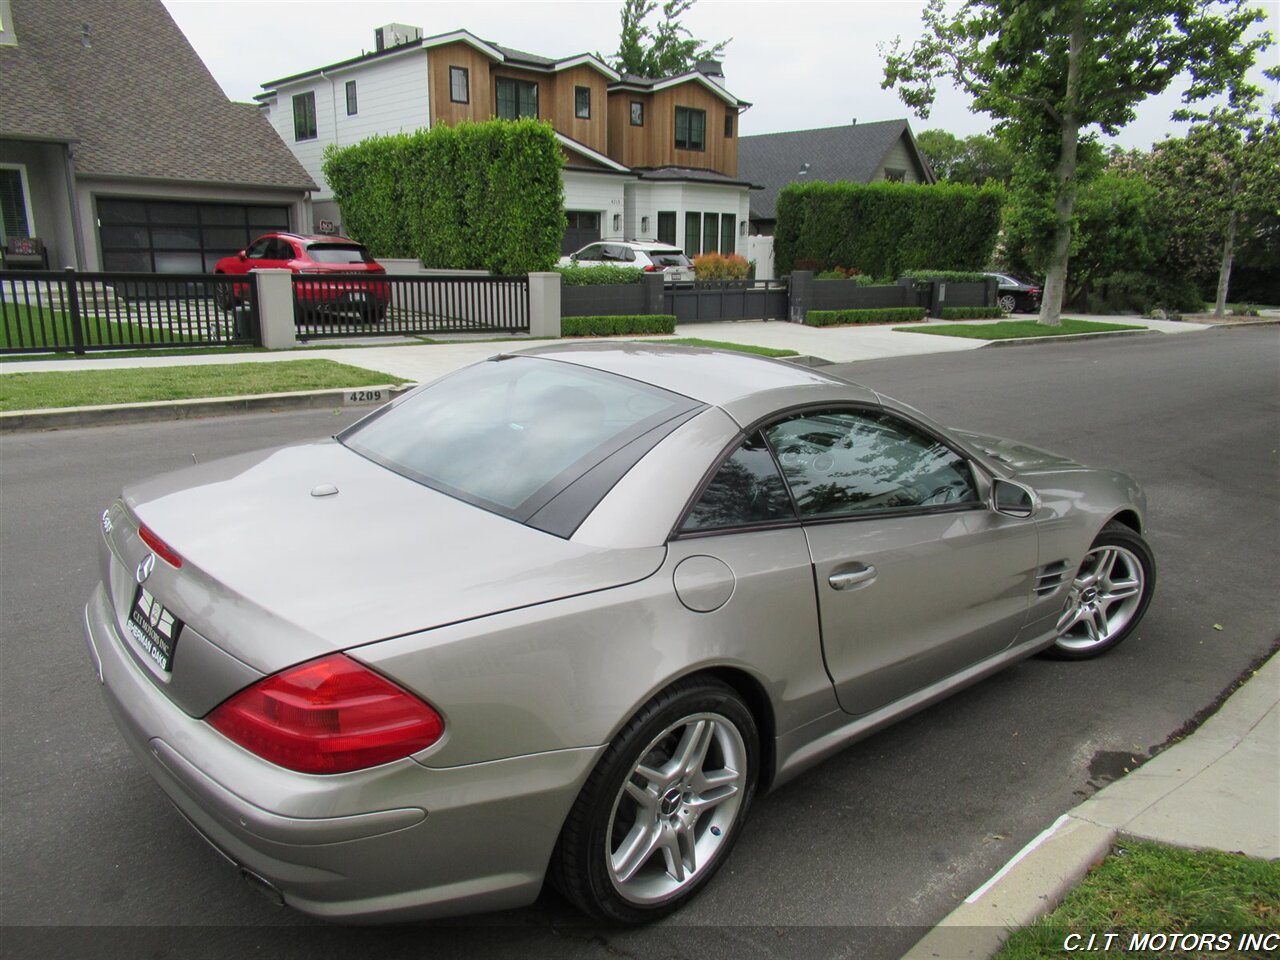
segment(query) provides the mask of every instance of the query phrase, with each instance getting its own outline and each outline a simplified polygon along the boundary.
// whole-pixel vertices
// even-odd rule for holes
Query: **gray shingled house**
[[[867,183],[880,180],[932,184],[936,178],[916,143],[907,120],[901,119],[869,123],[740,137],[738,175],[743,179],[763,186],[762,190],[752,192],[750,202],[751,234],[773,235],[776,218],[776,202],[783,188],[791,182],[828,181],[846,181]]]
[[[42,250],[47,267],[156,272],[201,272],[269,228],[309,228],[309,193],[317,187],[255,105],[230,102],[159,0],[0,0],[0,240],[6,250],[28,254],[9,258],[9,267],[32,266],[30,252]]]

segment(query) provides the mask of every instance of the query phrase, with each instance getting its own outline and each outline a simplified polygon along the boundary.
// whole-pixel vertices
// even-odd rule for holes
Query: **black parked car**
[[[1023,280],[1011,274],[993,272],[985,274],[998,280],[997,304],[1007,313],[1019,312],[1036,313],[1040,310],[1042,291],[1042,284]]]

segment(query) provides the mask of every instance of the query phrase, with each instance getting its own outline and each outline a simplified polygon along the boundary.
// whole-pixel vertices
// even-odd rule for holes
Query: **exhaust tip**
[[[282,892],[271,882],[247,869],[241,868],[240,873],[242,878],[248,886],[265,897],[275,905],[281,907],[285,906]]]

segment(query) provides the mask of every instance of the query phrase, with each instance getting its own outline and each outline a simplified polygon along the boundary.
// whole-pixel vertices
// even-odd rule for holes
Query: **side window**
[[[255,241],[246,251],[246,257],[249,259],[266,259],[268,249],[272,242],[273,238],[266,237]]]
[[[293,247],[288,241],[278,238],[273,241],[272,247],[269,250],[267,259],[276,260],[293,260],[296,256],[296,252]]]
[[[751,436],[723,463],[690,511],[682,528],[686,532],[718,529],[795,519],[795,514],[774,460],[760,433]]]
[[[912,509],[979,502],[970,467],[965,459],[918,428],[880,411],[830,411],[802,414],[765,430],[802,518],[817,518],[891,509]]]
[[[602,244],[592,244],[580,251],[577,256],[578,261],[587,262],[595,262],[603,259],[602,255],[605,248]]]

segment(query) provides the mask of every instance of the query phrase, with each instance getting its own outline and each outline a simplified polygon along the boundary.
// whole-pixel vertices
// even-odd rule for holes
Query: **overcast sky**
[[[741,134],[748,135],[908,117],[914,131],[939,127],[960,136],[988,131],[989,117],[968,112],[968,98],[955,91],[942,92],[928,120],[912,115],[894,91],[880,90],[884,63],[877,46],[902,35],[906,44],[919,35],[922,0],[700,0],[683,21],[700,40],[732,39],[723,58],[726,85],[733,94],[754,104],[742,118]],[[349,58],[374,48],[374,27],[395,22],[422,27],[426,36],[465,29],[485,40],[555,58],[587,52],[608,56],[618,48],[620,0],[289,0],[164,0],[165,5],[230,98],[247,101],[260,91],[263,82]],[[1144,148],[1183,128],[1168,118],[1178,104],[1177,91],[1147,101],[1117,141],[1123,146]],[[1259,7],[1268,11],[1267,27],[1280,38],[1280,3],[1260,0]],[[1261,68],[1278,64],[1276,46],[1254,71],[1261,84]],[[1277,98],[1277,84],[1265,82],[1269,100]]]

